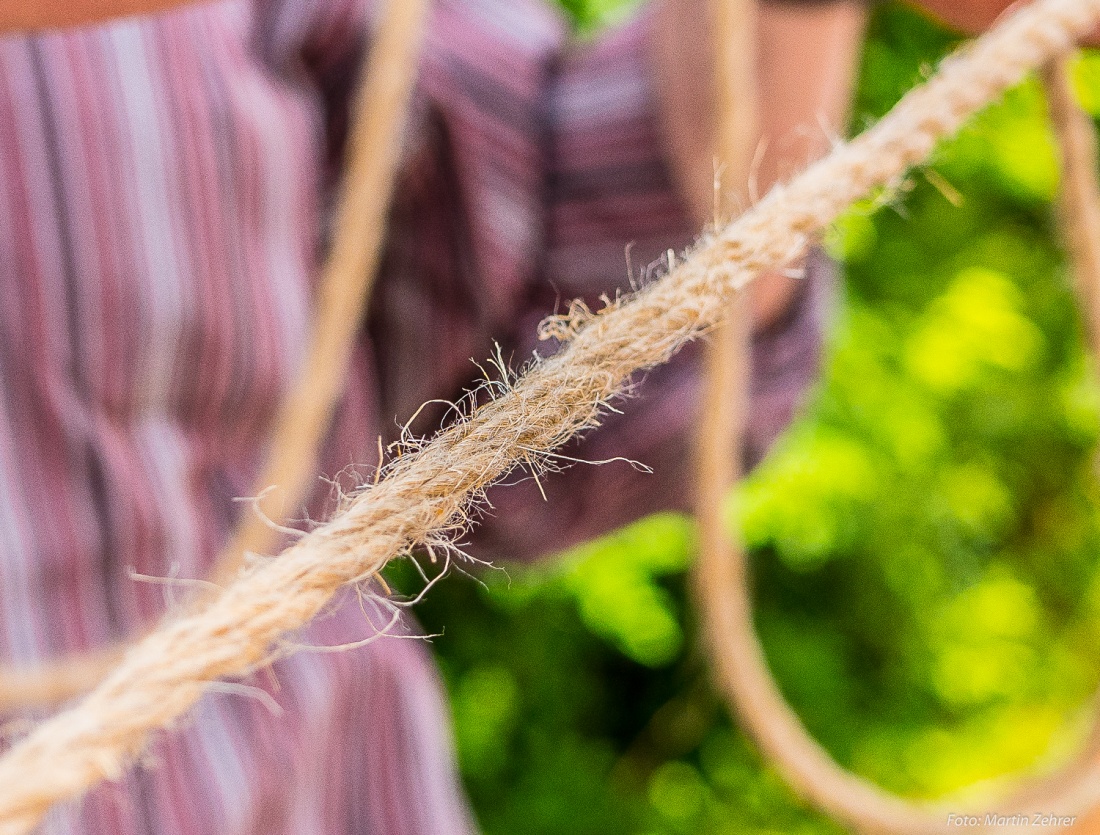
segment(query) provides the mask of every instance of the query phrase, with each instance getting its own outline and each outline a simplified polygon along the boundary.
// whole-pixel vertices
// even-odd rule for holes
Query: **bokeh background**
[[[730,518],[753,548],[759,632],[781,687],[815,735],[841,762],[888,788],[916,796],[934,796],[1022,769],[1040,768],[1073,750],[1087,727],[1089,697],[1100,679],[1100,501],[1096,463],[1100,402],[1096,363],[1087,355],[1052,212],[1058,172],[1041,89],[1030,82],[989,110],[896,192],[855,208],[827,241],[847,273],[823,376],[809,408],[729,506]],[[693,528],[686,518],[663,514],[534,569],[512,568],[439,584],[417,611],[434,642],[451,698],[460,764],[477,816],[488,835],[671,835],[675,833],[833,833],[839,829],[798,802],[733,724],[710,686],[685,588],[693,556]],[[881,116],[954,42],[952,36],[898,4],[879,5],[869,31],[853,130]],[[585,33],[627,12],[623,0],[561,0]],[[1100,57],[1084,57],[1075,70],[1082,102],[1100,116]]]

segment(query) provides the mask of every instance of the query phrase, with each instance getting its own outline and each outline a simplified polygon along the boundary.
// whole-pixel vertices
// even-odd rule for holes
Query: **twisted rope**
[[[355,496],[329,523],[312,531],[274,560],[247,569],[203,610],[166,623],[131,649],[118,667],[78,705],[45,722],[0,759],[0,833],[26,833],[54,803],[80,794],[102,780],[120,776],[128,761],[143,749],[151,732],[171,725],[196,703],[212,680],[248,673],[271,660],[281,639],[321,612],[340,588],[373,575],[395,556],[466,525],[470,500],[520,462],[552,451],[578,432],[595,425],[609,400],[622,392],[635,372],[667,361],[679,348],[716,324],[736,294],[760,272],[782,266],[802,251],[813,236],[871,189],[894,182],[975,112],[1035,68],[1063,52],[1100,22],[1100,0],[1041,0],[1017,12],[968,49],[945,62],[933,80],[909,93],[879,124],[775,190],[733,224],[700,240],[671,274],[597,314],[575,313],[550,330],[574,334],[557,354],[536,364],[498,397],[440,433],[424,447],[389,464],[384,478]]]
[[[394,187],[430,0],[389,0],[355,102],[356,117],[348,139],[346,173],[341,188],[331,248],[320,277],[311,331],[313,335],[304,363],[276,417],[266,463],[255,484],[256,512],[244,514],[230,539],[214,562],[211,580],[222,585],[239,573],[247,554],[271,553],[282,539],[279,529],[309,496],[316,481],[318,454],[341,394],[382,253],[388,205]],[[0,668],[0,714],[26,706],[58,704],[91,689],[120,661],[127,646],[114,644],[86,654],[66,657],[30,669]]]

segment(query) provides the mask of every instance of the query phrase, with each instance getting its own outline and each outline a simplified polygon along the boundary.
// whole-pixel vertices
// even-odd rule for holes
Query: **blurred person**
[[[196,4],[150,0],[0,1],[0,186],[0,660],[20,666],[122,640],[150,626],[165,608],[160,587],[133,582],[131,574],[201,578],[226,538],[260,465],[269,424],[306,348],[312,285],[322,258],[352,91],[375,24],[377,4],[358,0],[226,0]],[[535,325],[565,300],[613,294],[669,249],[681,249],[709,217],[713,198],[704,0],[664,0],[590,42],[572,42],[561,14],[537,0],[438,0],[431,18],[383,263],[346,394],[325,450],[325,473],[374,458],[378,435],[389,440],[425,400],[459,398],[497,342],[504,356],[521,361],[536,349]],[[183,727],[160,737],[127,777],[51,814],[45,832],[462,834],[476,830],[456,778],[440,684],[423,642],[389,639],[339,654],[296,654],[248,681],[264,698],[211,692]],[[689,350],[646,377],[635,397],[567,454],[594,460],[627,457],[654,468],[647,476],[622,463],[570,469],[533,482],[492,491],[493,510],[471,535],[470,552],[487,559],[529,559],[595,536],[645,514],[689,505],[698,351]],[[857,0],[774,0],[761,5],[758,38],[763,150],[755,176],[760,190],[825,150],[845,122],[864,14]],[[803,281],[771,276],[754,287],[753,398],[747,457],[755,462],[787,422],[814,375],[832,277],[824,258],[811,254]],[[365,638],[372,630],[351,593],[298,639],[305,644],[341,644]],[[929,4],[956,24],[981,28],[1006,3]],[[424,413],[414,428],[427,433],[443,416]]]

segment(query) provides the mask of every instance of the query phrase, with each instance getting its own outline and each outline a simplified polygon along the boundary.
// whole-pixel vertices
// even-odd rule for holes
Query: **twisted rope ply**
[[[948,811],[960,812],[959,807],[912,802],[886,791],[842,767],[813,738],[787,702],[771,674],[753,623],[748,553],[727,534],[723,512],[724,496],[735,481],[749,410],[749,319],[743,305],[731,312],[707,348],[702,417],[698,431],[696,468],[698,549],[693,586],[704,628],[704,645],[712,662],[716,685],[738,720],[791,787],[814,806],[860,832],[907,834],[948,832]],[[1096,135],[1091,122],[1077,106],[1070,89],[1064,57],[1044,68],[1056,133],[1063,155],[1062,213],[1081,300],[1092,325],[1093,349],[1097,349],[1100,320],[1100,201],[1096,175]],[[745,33],[752,31],[752,0],[715,0],[718,63],[717,84],[717,154],[735,174],[739,188],[749,176],[748,155],[755,139],[750,127],[757,114],[753,107],[752,68],[755,59]],[[1037,809],[1068,815],[1077,815],[1100,803],[1100,728],[1096,726],[1080,756],[1041,781],[1028,782],[992,810],[981,810],[972,831],[993,832],[1004,827],[987,824],[986,811],[996,816]]]
[[[430,0],[389,0],[355,103],[356,116],[348,141],[346,173],[342,183],[331,249],[320,278],[312,327],[313,336],[304,363],[276,417],[267,462],[255,485],[256,513],[245,513],[231,538],[217,558],[210,579],[221,585],[238,574],[246,554],[272,552],[282,536],[278,529],[308,497],[315,480],[318,453],[340,396],[382,252],[388,206],[395,182]],[[92,689],[119,661],[126,648],[119,644],[28,669],[0,668],[0,714],[29,705],[56,704]]]
[[[594,316],[579,314],[557,323],[557,331],[574,333],[564,348],[520,377],[506,393],[442,432],[419,451],[388,464],[385,478],[353,499],[333,520],[302,538],[277,559],[248,569],[203,611],[167,623],[132,648],[120,665],[80,704],[44,723],[0,760],[0,833],[20,833],[33,826],[53,803],[79,794],[103,779],[115,777],[144,746],[151,731],[171,725],[198,700],[211,680],[245,673],[271,660],[281,636],[301,627],[324,608],[341,587],[371,575],[412,546],[464,525],[470,499],[521,461],[553,450],[580,430],[595,425],[606,402],[624,389],[634,372],[666,361],[683,345],[717,323],[737,292],[761,271],[782,265],[802,250],[810,238],[871,189],[896,181],[910,166],[928,156],[939,139],[955,131],[968,116],[1100,23],[1100,0],[1043,0],[1019,12],[963,53],[947,61],[932,81],[912,92],[876,126],[771,193],[739,221],[701,240],[668,276]]]

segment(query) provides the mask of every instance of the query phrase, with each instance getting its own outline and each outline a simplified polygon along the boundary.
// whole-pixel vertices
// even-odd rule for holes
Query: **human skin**
[[[61,0],[0,0],[0,31],[24,30],[65,27],[96,22],[112,18],[160,11],[183,4],[188,0]]]
[[[1008,9],[1022,4],[1013,0],[934,0],[920,0],[918,5],[946,24],[962,31],[974,34],[985,30]],[[1087,42],[1092,45],[1100,45],[1100,32],[1096,32]]]
[[[827,151],[831,142],[842,135],[854,86],[866,12],[860,0],[841,0],[821,4],[760,3],[758,13],[756,76],[760,133],[748,191],[757,195]],[[715,0],[667,0],[656,9],[653,50],[664,128],[678,182],[699,227],[713,220],[715,165],[712,93],[714,87],[711,58],[698,29]],[[790,278],[780,275],[765,275],[752,284],[752,309],[758,325],[768,324],[783,311],[797,287]],[[726,182],[725,186],[744,192],[745,183]]]

